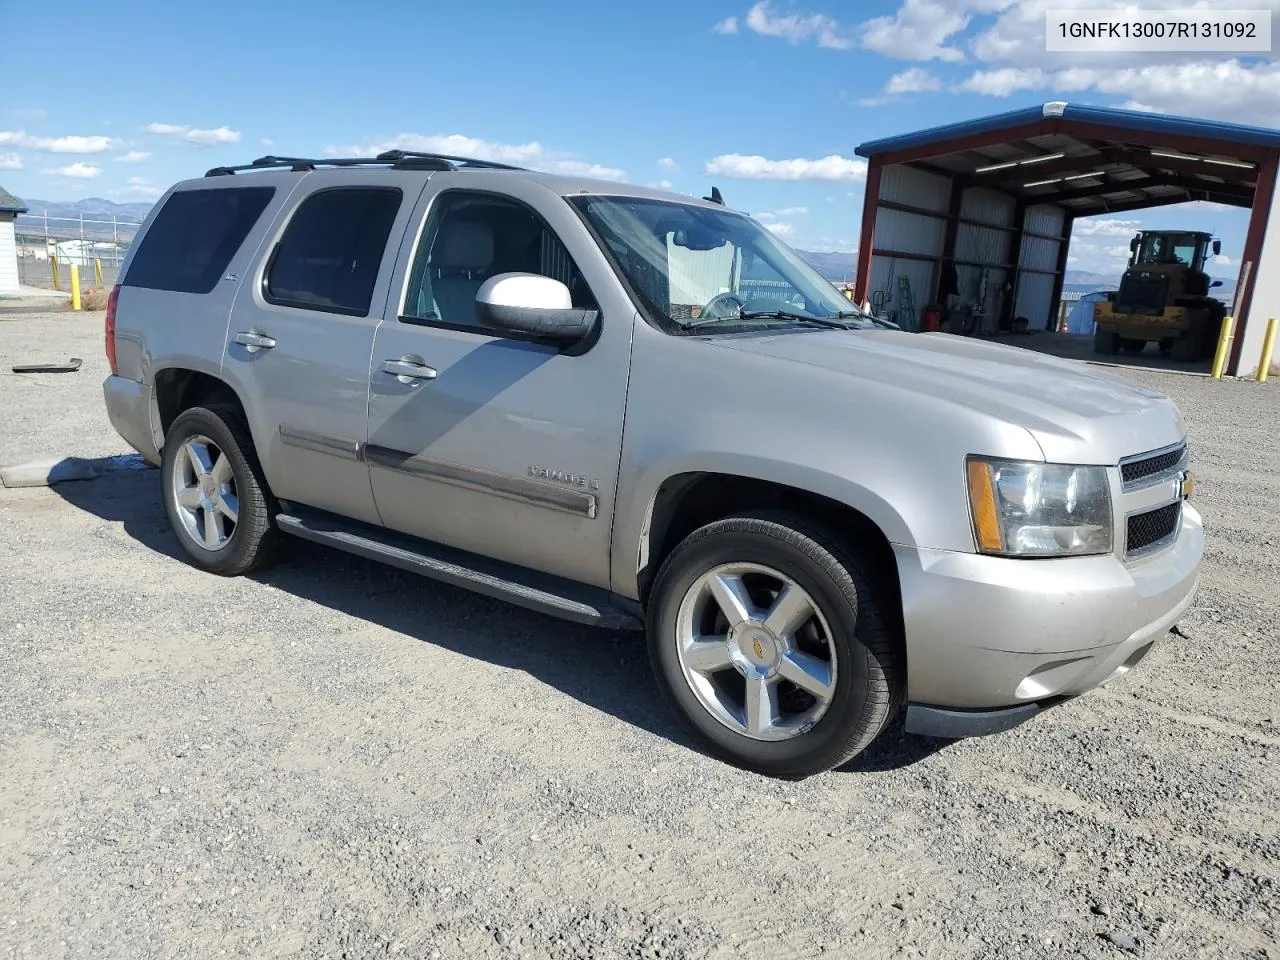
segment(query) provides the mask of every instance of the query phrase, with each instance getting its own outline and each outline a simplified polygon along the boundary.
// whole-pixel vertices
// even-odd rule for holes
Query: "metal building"
[[[941,301],[940,289],[950,288],[974,307],[973,330],[993,330],[1017,316],[1026,317],[1030,328],[1049,328],[1061,293],[1073,220],[1078,217],[1127,212],[1199,199],[1252,209],[1232,309],[1238,327],[1227,373],[1250,373],[1257,364],[1268,317],[1280,314],[1280,227],[1269,218],[1276,201],[1280,130],[1055,101],[1039,106],[865,143],[855,150],[868,165],[854,297],[857,302],[880,299],[908,314],[924,304]],[[910,292],[901,289],[901,277],[907,277]]]
[[[15,228],[16,217],[20,214],[27,212],[27,208],[21,201],[0,187],[0,294],[16,294],[19,290]]]

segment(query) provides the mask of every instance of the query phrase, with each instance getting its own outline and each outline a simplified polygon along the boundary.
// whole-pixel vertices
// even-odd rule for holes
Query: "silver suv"
[[[459,158],[396,151],[376,158],[322,161],[272,157],[175,185],[155,208],[133,246],[108,310],[106,406],[119,435],[161,468],[164,502],[178,540],[195,564],[215,574],[240,575],[265,563],[289,533],[561,617],[611,628],[644,628],[658,685],[707,748],[729,761],[777,776],[800,777],[838,765],[864,749],[903,708],[907,730],[947,738],[998,732],[1129,671],[1174,623],[1193,597],[1203,546],[1179,412],[1162,394],[1108,379],[1086,366],[951,335],[905,333],[864,314],[764,227],[721,204],[620,184],[558,177]]]

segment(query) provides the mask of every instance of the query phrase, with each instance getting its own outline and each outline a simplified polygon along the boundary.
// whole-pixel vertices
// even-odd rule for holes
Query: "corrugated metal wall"
[[[1061,236],[1065,217],[1063,209],[1056,205],[1038,205],[1027,208],[1024,224],[1027,231],[1046,236]]]
[[[942,253],[945,231],[945,221],[937,218],[891,209],[881,209],[877,211],[876,230],[876,246],[888,250],[939,257]]]
[[[1015,316],[1027,317],[1028,329],[1045,329],[1050,327],[1056,315],[1057,304],[1052,301],[1062,242],[1046,238],[1062,236],[1066,211],[1055,205],[1037,205],[1027,209],[1024,220],[1024,231],[1041,236],[1024,235],[1019,262],[1019,270],[1015,300]]]
[[[1019,277],[1014,315],[1026,317],[1028,321],[1028,329],[1044,329],[1054,307],[1051,301],[1055,285],[1055,277],[1050,274],[1029,273],[1023,272]]]
[[[961,193],[954,254],[959,292],[951,302],[952,309],[968,306],[979,314],[978,330],[994,334],[1011,298],[1015,315],[1027,317],[1029,328],[1046,328],[1057,306],[1051,303],[1059,261],[1060,242],[1049,238],[1062,236],[1066,216],[1062,208],[1048,204],[1026,208],[1022,229],[1041,236],[1024,236],[1016,268],[1013,263],[1016,233],[1017,200],[1010,195],[982,187],[969,187]],[[913,327],[918,326],[920,309],[933,301],[947,230],[944,218],[880,207],[877,214],[867,296],[879,290],[888,294],[884,309],[891,313],[900,310],[898,277],[906,275],[911,285],[916,313]],[[949,212],[951,179],[910,167],[892,164],[881,171],[880,200],[943,215]],[[894,258],[895,252],[912,256]]]
[[[948,211],[950,196],[950,178],[907,166],[893,165],[882,170],[880,185],[880,200],[902,203],[944,214]]]
[[[918,329],[920,309],[932,300],[936,281],[937,260],[941,257],[945,236],[945,221],[937,217],[880,207],[876,213],[875,248],[931,258],[926,261],[873,254],[868,292],[884,291],[888,296],[884,309],[895,316],[909,329]],[[909,167],[891,166],[883,170],[880,186],[880,200],[905,204],[945,216],[950,202],[950,178]],[[915,318],[904,317],[901,300],[899,278],[905,276],[910,284]]]

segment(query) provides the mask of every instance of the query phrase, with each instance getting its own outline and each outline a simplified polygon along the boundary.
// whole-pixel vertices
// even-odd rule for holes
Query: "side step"
[[[559,618],[613,630],[643,630],[639,610],[624,609],[609,591],[584,585],[379,528],[290,504],[290,512],[277,514],[276,522],[281,531],[315,542]]]

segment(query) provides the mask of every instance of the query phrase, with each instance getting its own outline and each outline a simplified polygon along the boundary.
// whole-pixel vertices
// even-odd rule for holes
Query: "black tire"
[[[1119,351],[1121,339],[1117,333],[1096,328],[1094,336],[1094,352],[1103,355],[1116,355]]]
[[[654,583],[648,607],[647,628],[651,662],[663,695],[711,753],[733,764],[771,776],[798,779],[839,766],[866,748],[899,710],[905,693],[905,664],[881,594],[867,572],[869,568],[857,548],[833,536],[801,514],[762,512],[735,516],[708,524],[686,537],[665,560]],[[685,678],[678,652],[678,619],[682,600],[704,574],[722,564],[751,563],[769,567],[790,578],[810,596],[827,624],[836,660],[836,681],[827,709],[809,729],[783,740],[758,740],[729,728],[704,707]]]
[[[189,408],[176,418],[166,434],[161,469],[164,504],[175,536],[194,565],[209,572],[225,576],[238,576],[262,567],[274,559],[277,553],[280,534],[273,524],[277,506],[268,488],[247,426],[239,409],[231,405]],[[237,517],[224,545],[210,550],[197,541],[185,526],[175,491],[175,476],[184,442],[195,437],[207,437],[229,461],[238,503]]]
[[[1161,338],[1158,343],[1160,353],[1164,356],[1169,357],[1176,339],[1167,337],[1165,338]]]
[[[1200,332],[1194,324],[1176,338],[1170,350],[1170,359],[1181,362],[1192,362],[1200,359],[1201,351]]]
[[[1135,355],[1143,353],[1147,341],[1133,338],[1121,338],[1120,344],[1120,348],[1125,354]]]

